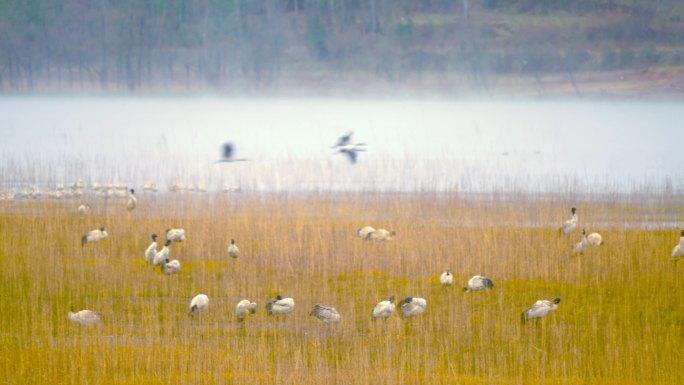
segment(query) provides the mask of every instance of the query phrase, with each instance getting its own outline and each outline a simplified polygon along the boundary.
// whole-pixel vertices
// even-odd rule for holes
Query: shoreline
[[[465,99],[502,100],[519,98],[532,99],[579,99],[596,98],[600,99],[669,100],[684,100],[684,66],[679,67],[652,68],[606,72],[591,72],[574,74],[574,85],[567,74],[548,74],[536,77],[529,74],[517,76],[493,76],[480,80],[458,74],[427,73],[419,76],[413,75],[404,77],[399,81],[390,82],[367,73],[347,73],[335,78],[329,74],[304,73],[286,74],[269,86],[257,87],[246,84],[228,84],[220,88],[203,86],[198,83],[184,86],[162,87],[133,90],[103,90],[98,87],[85,86],[67,90],[55,87],[37,87],[34,91],[1,92],[0,98],[32,96],[63,97],[208,97],[242,99],[272,98],[277,99],[297,98],[304,99],[311,98],[332,99],[336,98],[385,99]]]

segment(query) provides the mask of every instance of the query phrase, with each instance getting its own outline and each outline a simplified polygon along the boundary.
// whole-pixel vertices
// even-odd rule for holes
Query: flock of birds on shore
[[[175,274],[181,272],[181,263],[176,259],[171,259],[169,246],[174,242],[182,242],[186,240],[184,229],[167,229],[165,233],[165,241],[162,248],[158,250],[158,234],[151,234],[152,243],[144,250],[145,261],[155,269],[159,266],[161,271],[167,275]],[[523,321],[542,318],[557,310],[560,298],[549,300],[538,300],[523,312],[521,316]],[[356,163],[359,152],[365,151],[365,143],[355,143],[350,132],[340,138],[332,148],[347,156],[352,164]],[[407,296],[398,302],[402,317],[409,318],[423,314],[427,307],[427,300],[421,297]],[[295,299],[279,295],[274,299],[266,304],[267,314],[272,315],[286,315],[295,309]],[[357,230],[357,236],[366,241],[390,241],[396,236],[395,232],[380,228],[376,229],[370,226],[365,226]],[[569,255],[583,254],[590,245],[599,246],[604,244],[601,234],[595,232],[588,234],[582,229],[581,240],[573,245]],[[392,296],[379,302],[372,308],[371,315],[372,320],[390,318],[396,309],[396,296]],[[310,313],[324,323],[336,323],[341,321],[341,314],[333,307],[315,304]],[[87,309],[68,313],[68,320],[85,325],[95,325],[102,319],[97,313]],[[469,279],[463,290],[467,293],[492,289],[495,285],[488,277],[476,275]],[[191,299],[189,306],[189,314],[197,316],[206,311],[209,305],[209,297],[205,294],[199,294]],[[242,299],[237,303],[235,313],[238,321],[244,321],[247,316],[256,312],[257,304],[247,299]],[[558,230],[560,235],[569,235],[579,228],[579,221],[576,208],[572,207],[571,216]],[[109,238],[104,226],[84,234],[81,239],[82,246]],[[235,149],[232,143],[227,143],[222,147],[221,159],[216,163],[248,161],[247,159],[234,157]],[[672,249],[671,258],[676,261],[684,255],[684,230],[682,230],[679,243]],[[441,287],[448,288],[454,284],[454,277],[449,270],[442,272],[439,280]],[[134,189],[130,189],[127,195],[126,209],[130,212],[136,209],[138,204]],[[232,238],[227,252],[230,258],[239,258],[239,249]],[[86,205],[82,205],[77,208],[80,215],[87,215],[91,209]],[[143,187],[146,191],[153,188],[147,184]]]
[[[74,199],[80,199],[85,195],[86,187],[81,179],[77,182],[69,185],[60,182],[53,188],[42,190],[35,186],[29,186],[18,191],[0,192],[0,202],[11,202],[18,198],[29,200],[39,200],[43,198],[53,200]],[[128,199],[127,205],[130,212],[138,204],[133,190],[128,190],[128,184],[123,182],[102,184],[98,182],[93,182],[90,188],[98,197],[106,200],[118,198],[123,199]],[[357,163],[358,153],[367,151],[365,143],[358,143],[353,140],[353,132],[350,131],[338,139],[335,145],[331,147],[336,153],[345,155],[352,165]],[[221,147],[220,158],[214,163],[224,163],[245,162],[249,159],[236,157],[236,151],[234,143],[228,142]],[[190,192],[207,193],[207,186],[202,183],[191,183],[175,182],[168,185],[169,192]],[[157,183],[147,180],[143,185],[143,191],[149,193],[156,193],[159,189]],[[242,191],[240,186],[224,183],[220,190],[225,193],[237,193]],[[85,204],[79,207],[79,213],[85,215],[90,211],[90,207]]]
[[[88,189],[98,198],[106,201],[114,199],[126,199],[130,201],[133,199],[131,211],[137,203],[137,199],[134,194],[131,194],[128,188],[129,184],[124,182],[110,183],[105,183],[93,182],[90,186],[86,186],[81,179],[79,181],[68,186],[63,183],[59,183],[53,186],[42,189],[34,185],[25,187],[18,191],[10,190],[11,191],[0,192],[0,202],[12,202],[19,199],[28,200],[49,200],[58,201],[74,199],[82,199],[87,195]],[[202,183],[191,183],[175,182],[168,185],[168,191],[176,193],[184,192],[193,193],[206,193],[208,190],[206,185]],[[227,193],[238,193],[242,191],[241,186],[225,183],[220,187],[220,191]],[[150,181],[146,181],[143,185],[143,191],[146,193],[155,193],[159,191],[157,183]],[[85,214],[89,213],[90,209],[89,205],[83,204],[80,213]]]

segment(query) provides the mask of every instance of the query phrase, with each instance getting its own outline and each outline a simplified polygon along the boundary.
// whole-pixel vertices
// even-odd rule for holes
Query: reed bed
[[[125,384],[158,383],[209,384],[226,383],[331,384],[673,384],[683,379],[684,293],[680,288],[684,266],[671,261],[668,254],[679,239],[678,231],[663,224],[680,221],[681,197],[666,195],[631,196],[477,195],[415,193],[203,194],[166,194],[139,196],[139,208],[128,214],[122,201],[93,202],[91,214],[81,219],[73,202],[5,202],[0,207],[0,384]],[[186,228],[187,241],[171,245],[171,256],[182,262],[181,273],[167,277],[146,264],[142,256],[153,232],[161,235],[169,226]],[[425,297],[429,303],[424,315],[404,320],[397,313],[385,321],[371,321],[371,307],[392,295]],[[580,226],[602,234],[606,244],[572,258],[568,252],[581,235],[559,236],[557,229],[573,205],[579,209]],[[520,313],[536,300],[562,297],[558,310],[542,320],[521,323]],[[296,299],[294,313],[276,318],[266,314],[265,304],[279,294]],[[361,241],[355,233],[364,224],[396,231],[396,239],[384,242]],[[324,325],[308,314],[315,303],[337,307],[343,318],[338,325]],[[90,328],[69,322],[67,312],[72,308],[98,311],[104,322]],[[493,290],[465,294],[462,290],[469,276],[483,274],[495,281]],[[243,323],[235,321],[235,304],[244,297],[258,302],[258,311]],[[188,316],[189,300],[201,292],[210,297],[209,310],[197,317]],[[81,246],[80,235],[104,225],[110,237],[100,243]],[[447,268],[455,275],[457,285],[443,289],[437,278]],[[242,250],[239,259],[230,259],[226,251],[232,237]]]

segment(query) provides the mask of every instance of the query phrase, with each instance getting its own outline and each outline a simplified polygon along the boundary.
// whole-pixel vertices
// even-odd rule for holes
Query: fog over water
[[[16,189],[33,184],[40,186],[82,180],[87,183],[123,182],[136,187],[149,180],[157,183],[162,190],[176,182],[203,184],[212,192],[226,184],[238,186],[247,191],[318,190],[324,191],[393,190],[465,191],[476,192],[507,191],[542,192],[563,189],[580,192],[629,191],[645,187],[681,191],[684,187],[682,144],[684,137],[684,108],[677,102],[600,101],[594,100],[550,101],[376,100],[314,99],[308,100],[264,99],[176,98],[53,98],[17,97],[0,99],[1,190]],[[356,166],[330,148],[339,136],[353,130],[356,140],[367,144],[368,151],[360,154]],[[234,141],[238,157],[249,158],[248,162],[216,164],[222,143]]]

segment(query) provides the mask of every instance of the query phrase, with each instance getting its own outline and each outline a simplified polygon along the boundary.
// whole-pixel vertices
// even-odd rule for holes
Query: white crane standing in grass
[[[230,257],[234,258],[238,258],[239,254],[239,249],[235,243],[234,239],[231,239],[231,244],[228,248],[228,253]]]
[[[560,298],[556,298],[552,301],[546,300],[538,300],[526,310],[522,314],[522,320],[525,321],[531,319],[539,318],[543,318],[551,312],[557,310],[557,306],[560,302]]]
[[[671,255],[672,260],[675,261],[679,260],[680,258],[684,256],[684,230],[681,230],[679,243],[673,248]]]
[[[183,229],[167,229],[166,232],[166,239],[171,241],[180,242],[185,241],[185,230]]]
[[[257,302],[251,302],[246,299],[242,299],[244,300],[239,301],[236,307],[236,316],[238,321],[241,322],[250,314],[254,314],[256,311]]]
[[[581,239],[581,241],[573,245],[571,252],[571,255],[574,255],[583,254],[586,250],[588,243],[587,237],[585,229],[583,229]]]
[[[373,320],[378,319],[388,319],[395,310],[395,297],[391,296],[388,300],[384,300],[376,304],[372,311],[371,315]]]
[[[565,221],[563,225],[560,229],[559,232],[561,232],[566,235],[569,234],[575,230],[578,226],[578,215],[576,211],[577,211],[575,207],[574,206],[571,210],[571,214],[572,214],[571,218]]]
[[[467,286],[463,288],[464,292],[468,293],[470,292],[483,290],[495,287],[493,283],[489,278],[479,275],[475,275],[468,280]]]
[[[99,242],[99,241],[108,237],[108,234],[103,226],[99,229],[97,229],[93,230],[86,234],[82,236],[81,241],[82,246],[83,246],[87,243],[92,243]]]
[[[295,304],[294,300],[291,298],[284,298],[279,294],[274,301],[270,302],[266,305],[267,310],[269,315],[276,315],[287,314],[293,311]]]
[[[126,204],[126,207],[129,212],[133,211],[137,206],[137,198],[135,197],[135,193],[134,189],[130,189],[130,194],[128,198],[128,200]]]
[[[169,252],[170,254],[169,245],[171,244],[171,240],[166,240],[166,241],[163,248],[158,252],[155,255],[152,262],[153,268],[156,268],[158,265],[162,267],[161,268],[163,271],[163,266],[169,259]]]
[[[443,272],[440,277],[440,282],[441,286],[445,288],[449,286],[453,285],[454,279],[453,275],[451,274],[449,270]]]
[[[101,316],[95,312],[90,310],[85,309],[75,312],[73,310],[68,313],[68,319],[73,322],[78,323],[82,325],[91,326],[96,324],[101,321]]]
[[[412,297],[408,296],[399,302],[400,308],[403,317],[407,318],[422,314],[426,309],[427,303],[424,298]]]
[[[180,262],[176,259],[173,259],[164,263],[162,266],[162,270],[164,274],[169,275],[174,274],[180,272],[181,266]]]
[[[310,314],[310,315],[314,316],[324,323],[336,323],[340,321],[341,317],[338,311],[333,307],[329,307],[318,304],[315,304]]]
[[[595,232],[588,234],[587,237],[588,245],[599,246],[603,245],[603,241],[602,237],[599,233]]]
[[[357,231],[357,235],[361,238],[365,240],[366,239],[368,239],[369,235],[375,231],[376,230],[372,227],[370,226],[366,226],[361,228]]]
[[[367,239],[372,240],[381,241],[385,241],[392,240],[396,234],[395,231],[389,231],[385,229],[378,229],[374,231],[370,233],[369,232]]]
[[[153,241],[147,248],[144,255],[145,257],[146,262],[150,264],[153,264],[155,255],[156,255],[157,251],[157,238],[158,238],[157,234],[152,234],[151,237]]]
[[[157,192],[158,190],[156,183],[148,181],[149,182],[145,182],[143,186],[143,190],[147,192]]]
[[[203,312],[208,308],[209,300],[208,296],[204,294],[199,294],[193,298],[190,303],[189,309],[191,315],[196,316]]]

